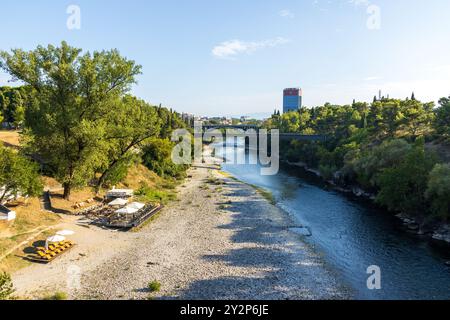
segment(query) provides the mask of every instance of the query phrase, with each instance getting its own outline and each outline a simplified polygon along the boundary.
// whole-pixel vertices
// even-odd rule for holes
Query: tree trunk
[[[8,191],[5,190],[0,199],[0,204],[2,204],[4,199],[6,195],[6,192]]]
[[[96,187],[95,185],[95,189],[97,196],[100,192],[100,190],[104,182],[104,181],[106,178],[109,171],[109,169],[102,173],[102,174],[98,180]]]
[[[64,189],[64,193],[63,197],[64,199],[69,201],[70,199],[71,191],[72,187],[70,183],[64,183],[63,185]]]

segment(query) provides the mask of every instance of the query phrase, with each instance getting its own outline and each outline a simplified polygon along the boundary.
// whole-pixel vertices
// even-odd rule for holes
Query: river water
[[[320,179],[300,168],[290,166],[282,167],[276,176],[261,176],[259,165],[242,165],[224,164],[222,169],[240,180],[263,188],[273,193],[277,205],[294,217],[299,224],[310,227],[312,234],[304,239],[315,248],[335,271],[342,281],[352,288],[356,299],[450,299],[450,269],[444,263],[450,259],[450,251],[448,247],[444,247],[409,233],[402,228],[400,222],[390,214],[368,202],[341,193],[327,187]],[[381,290],[371,290],[367,289],[367,268],[373,265],[379,266],[381,270]],[[236,153],[245,154],[245,150],[242,146],[237,148]],[[229,147],[227,157],[231,156]]]

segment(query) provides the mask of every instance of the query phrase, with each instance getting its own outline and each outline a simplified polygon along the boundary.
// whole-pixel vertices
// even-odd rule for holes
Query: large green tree
[[[97,191],[107,182],[115,183],[119,180],[118,176],[124,173],[129,164],[131,164],[140,146],[146,142],[149,138],[159,135],[161,122],[157,113],[156,108],[143,101],[131,96],[125,96],[124,98],[117,101],[111,113],[108,114],[105,138],[106,154],[106,160],[98,170],[100,175],[97,181]]]
[[[30,143],[27,147],[44,159],[64,188],[64,198],[69,200],[72,188],[84,185],[94,176],[95,170],[105,162],[105,152],[108,148],[104,138],[107,131],[107,115],[115,108],[114,103],[130,89],[141,69],[135,62],[122,57],[117,50],[81,54],[82,50],[62,42],[58,48],[52,45],[45,47],[40,46],[30,52],[15,48],[11,53],[0,52],[0,67],[12,76],[14,80],[19,80],[31,87],[34,99],[28,107],[26,118]]]

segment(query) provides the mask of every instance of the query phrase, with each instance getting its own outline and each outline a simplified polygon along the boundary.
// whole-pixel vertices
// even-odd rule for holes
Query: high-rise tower
[[[283,112],[286,113],[292,111],[298,111],[302,106],[302,89],[300,88],[288,88],[283,90]]]

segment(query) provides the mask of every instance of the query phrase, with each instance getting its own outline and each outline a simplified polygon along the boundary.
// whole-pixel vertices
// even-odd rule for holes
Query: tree
[[[443,98],[439,100],[439,105],[440,105],[436,112],[436,115],[435,120],[433,125],[437,133],[446,137],[450,136],[450,97],[446,98]]]
[[[8,106],[9,102],[9,101],[5,95],[0,90],[0,125],[1,125],[5,118],[5,112]]]
[[[296,112],[292,112],[284,113],[281,117],[281,132],[286,133],[294,133],[298,131],[299,130],[300,122],[300,117],[299,113],[295,111]]]
[[[38,165],[17,153],[13,150],[4,147],[0,147],[0,184],[3,188],[3,190],[0,194],[0,203],[3,203],[8,195],[16,196],[20,195],[27,196],[36,196],[42,193],[42,182],[39,175],[38,169],[39,169]]]
[[[97,192],[108,179],[112,183],[117,182],[132,162],[136,153],[134,149],[144,143],[148,138],[156,136],[160,133],[160,122],[155,109],[144,101],[131,96],[127,96],[117,102],[113,111],[109,114],[106,129],[106,152],[107,158],[104,164],[99,168],[100,176],[97,183]]]
[[[19,80],[30,86],[35,98],[28,108],[25,121],[32,143],[27,146],[31,151],[36,153],[44,159],[53,172],[58,181],[62,183],[64,188],[64,198],[69,200],[72,188],[85,185],[93,176],[96,168],[105,162],[105,152],[108,148],[104,139],[107,115],[114,109],[114,103],[130,89],[141,69],[135,62],[122,57],[117,50],[81,54],[83,50],[71,47],[63,41],[60,47],[49,46],[45,48],[41,46],[29,53],[19,49],[12,50],[12,54],[5,52],[0,52],[0,67],[12,76],[14,80]]]
[[[173,148],[174,144],[167,139],[154,138],[149,140],[147,144],[143,148],[143,153],[142,157],[144,165],[162,177],[171,177],[180,178],[184,176],[187,167],[184,165],[178,165],[174,164],[171,158]]]
[[[433,108],[434,110],[434,103],[422,103],[414,99],[415,100],[410,100],[400,102],[403,117],[400,121],[403,128],[414,138],[415,138],[426,133],[430,130],[432,122],[434,118]]]
[[[433,213],[442,218],[449,219],[450,217],[450,164],[437,164],[430,173],[426,193],[426,197],[431,203]]]
[[[397,165],[387,168],[378,176],[377,181],[380,191],[377,196],[376,201],[381,204],[386,206],[390,210],[410,213],[418,215],[428,212],[427,200],[425,194],[427,189],[428,177],[430,172],[436,163],[436,159],[425,151],[423,139],[419,139],[413,148],[409,151],[404,160]]]
[[[404,117],[400,105],[399,101],[391,101],[383,103],[382,108],[382,118],[383,116],[382,128],[386,133],[388,137],[394,137],[396,131],[401,122]]]

